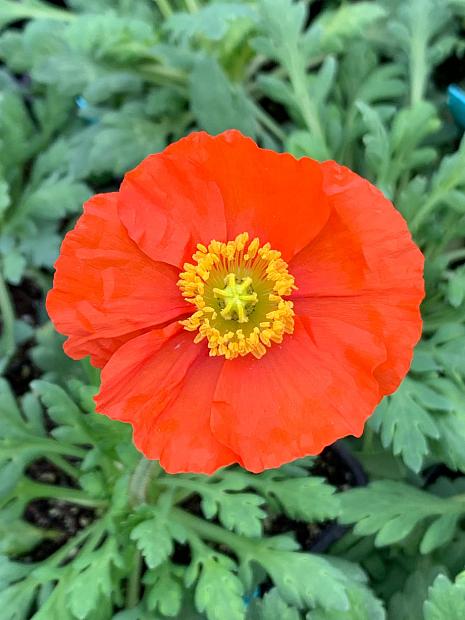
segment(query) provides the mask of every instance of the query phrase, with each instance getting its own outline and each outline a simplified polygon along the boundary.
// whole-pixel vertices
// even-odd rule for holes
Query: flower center
[[[233,320],[242,323],[248,322],[248,315],[252,313],[254,308],[258,301],[257,293],[253,289],[251,277],[246,277],[238,280],[235,273],[229,273],[224,280],[225,286],[223,289],[215,288],[213,290],[214,297],[219,300],[218,305],[221,309],[220,313],[223,318],[227,320]]]
[[[199,243],[192,263],[185,263],[178,284],[182,294],[196,309],[189,318],[179,322],[189,331],[197,331],[194,342],[207,341],[211,356],[223,355],[228,360],[251,353],[257,358],[261,358],[273,343],[281,343],[285,333],[292,334],[294,329],[294,314],[292,301],[282,299],[295,291],[294,278],[288,272],[288,265],[281,257],[281,252],[271,249],[269,242],[260,247],[260,239],[254,238],[250,243],[248,233],[242,233],[233,240],[225,243],[214,240],[207,247]]]

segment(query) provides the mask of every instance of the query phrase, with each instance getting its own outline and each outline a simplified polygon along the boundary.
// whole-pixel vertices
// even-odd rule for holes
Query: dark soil
[[[57,538],[44,540],[23,560],[40,561],[51,555],[79,531],[89,525],[96,518],[93,510],[59,500],[40,499],[30,503],[26,509],[24,516],[25,520],[38,527],[58,532]],[[27,475],[36,480],[45,484],[53,484],[72,488],[76,487],[73,480],[54,465],[45,459],[40,459],[32,464],[27,471]]]
[[[455,55],[450,56],[441,63],[435,70],[433,76],[434,81],[439,88],[446,89],[451,84],[457,84],[462,83],[465,79],[465,63],[462,57]]]
[[[15,311],[16,318],[21,320],[32,327],[37,327],[40,323],[40,315],[43,304],[43,292],[30,280],[24,279],[19,286],[8,286]],[[9,382],[14,393],[19,396],[27,392],[31,381],[39,377],[39,371],[34,365],[30,357],[29,352],[34,343],[32,338],[19,346],[9,364],[5,377]]]
[[[312,470],[312,474],[326,478],[328,482],[341,491],[358,486],[362,486],[368,483],[366,475],[358,461],[342,443],[336,443],[324,450],[318,457]]]
[[[30,382],[39,377],[40,373],[30,358],[29,352],[34,343],[29,341],[18,347],[9,364],[5,377],[10,384],[11,388],[17,396],[21,396],[27,392],[29,388]]]
[[[39,317],[43,302],[41,289],[34,284],[30,279],[23,279],[20,285],[16,286],[10,285],[10,292],[17,317],[32,326],[39,325]]]

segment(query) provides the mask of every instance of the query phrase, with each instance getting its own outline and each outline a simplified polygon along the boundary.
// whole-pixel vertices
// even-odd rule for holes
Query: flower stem
[[[145,503],[147,502],[147,495],[150,482],[159,475],[162,471],[158,461],[153,460],[149,460],[144,457],[142,457],[133,472],[129,485],[129,492],[130,504],[135,505]]]

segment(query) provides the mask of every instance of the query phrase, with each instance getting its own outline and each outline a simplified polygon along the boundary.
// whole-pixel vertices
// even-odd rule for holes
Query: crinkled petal
[[[166,328],[146,333],[124,344],[113,356],[102,371],[102,383],[100,392],[96,397],[97,411],[117,420],[132,423],[135,445],[147,458],[160,460],[161,465],[171,473],[188,472],[209,473],[238,460],[232,451],[215,439],[210,429],[211,402],[223,360],[209,358],[207,351],[192,342],[192,335],[183,330],[179,325],[174,324]]]
[[[210,474],[220,468],[238,461],[238,457],[227,447],[219,442],[214,436],[210,427],[211,404],[217,381],[223,362],[212,358],[204,351],[189,370],[175,401],[168,406],[157,418],[153,419],[147,429],[139,426],[134,428],[134,440],[136,445],[147,457],[159,459],[161,464],[168,473],[190,472]]]
[[[212,239],[224,240],[226,235],[223,200],[219,187],[202,166],[194,160],[194,153],[189,157],[178,157],[168,149],[161,153],[148,156],[135,168],[125,175],[119,193],[119,214],[130,236],[143,252],[156,261],[163,261],[181,268],[185,261],[190,261],[198,243],[208,244]]]
[[[288,260],[308,244],[319,232],[329,216],[329,206],[323,190],[321,168],[319,163],[308,158],[298,160],[289,154],[259,148],[254,141],[235,130],[230,130],[214,137],[202,132],[194,133],[168,147],[167,152],[196,162],[205,174],[219,189],[223,200],[227,227],[227,239],[232,239],[240,233],[248,232],[251,238],[258,236],[263,243],[269,242],[274,249],[281,251],[284,259]]]
[[[238,454],[245,468],[254,472],[274,467],[306,455],[320,453],[324,447],[349,434],[360,436],[366,420],[380,399],[379,386],[373,373],[386,356],[384,345],[377,336],[356,327],[348,330],[345,324],[335,320],[323,320],[313,323],[305,318],[297,317],[294,334],[287,336],[281,345],[272,345],[264,357],[258,360],[248,356],[224,364],[214,396],[211,426],[215,437]]]
[[[47,298],[47,310],[58,331],[68,336],[65,348],[68,355],[76,359],[89,355],[93,364],[100,367],[104,365],[114,351],[129,339],[152,327],[165,324],[191,311],[191,306],[184,301],[177,286],[178,270],[172,266],[149,259],[128,236],[118,217],[117,210],[117,193],[96,195],[85,204],[84,213],[79,219],[74,229],[65,236],[55,268],[54,285]]]
[[[293,297],[296,301],[305,297],[306,303],[300,305],[299,311],[309,316],[328,316],[360,328],[370,330],[384,340],[387,352],[386,361],[375,371],[382,394],[388,394],[396,389],[410,366],[414,346],[420,338],[422,325],[419,307],[424,295],[423,270],[423,256],[412,240],[404,219],[382,193],[367,181],[348,169],[333,162],[326,162],[322,164],[325,180],[325,190],[329,197],[332,213],[326,225],[317,238],[295,257],[290,266],[290,271],[295,277],[298,290]]]

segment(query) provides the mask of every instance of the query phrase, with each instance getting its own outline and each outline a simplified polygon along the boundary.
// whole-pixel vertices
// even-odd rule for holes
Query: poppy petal
[[[368,268],[358,236],[354,233],[336,210],[332,211],[327,223],[319,235],[298,254],[292,260],[289,265],[289,270],[295,279],[297,290],[292,296],[293,300],[303,297],[327,297],[351,295],[361,290],[365,283],[365,276]]]
[[[248,356],[224,364],[214,397],[211,426],[215,437],[239,455],[245,468],[254,472],[278,466],[290,460],[310,454],[317,454],[326,446],[347,434],[360,435],[366,420],[380,399],[378,384],[372,373],[386,357],[385,345],[375,335],[356,327],[349,331],[344,323],[334,320],[324,320],[314,325],[305,318],[297,318],[294,334],[287,337],[281,345],[273,345],[264,357],[258,360]]]
[[[219,188],[200,165],[191,158],[177,157],[167,150],[162,153],[150,155],[131,171],[126,174],[119,190],[119,215],[131,238],[147,256],[180,267],[191,257],[198,243],[208,244],[212,239],[224,239],[226,234],[223,201]]]
[[[217,441],[210,430],[210,415],[211,403],[217,380],[223,364],[222,360],[210,358],[204,349],[193,344],[192,339],[179,325],[174,324],[166,328],[149,332],[129,341],[116,352],[102,371],[102,384],[100,392],[96,397],[97,411],[117,420],[131,423],[134,428],[134,443],[147,458],[160,460],[161,465],[170,473],[186,472],[211,473],[217,469],[237,461],[237,456],[228,448]]]
[[[135,446],[149,458],[156,458],[168,473],[192,472],[206,474],[211,474],[218,469],[238,461],[238,455],[216,439],[210,428],[211,404],[217,381],[222,365],[221,361],[209,357],[204,351],[191,367],[176,398],[157,418],[153,418],[146,430],[139,425],[135,427],[134,436]]]
[[[167,264],[150,260],[128,236],[117,215],[117,193],[96,195],[85,204],[84,213],[79,219],[74,229],[65,236],[55,268],[54,286],[47,296],[47,310],[58,331],[69,336],[64,349],[71,358],[78,359],[90,354],[92,363],[100,368],[121,344],[151,327],[164,324],[190,312],[191,308],[181,297],[177,286],[178,270]]]
[[[252,139],[246,137],[236,130],[230,130],[214,137],[202,132],[193,133],[167,148],[167,152],[196,161],[208,178],[217,185],[223,198],[227,229],[227,239],[233,239],[239,234],[247,231],[251,238],[258,236],[263,243],[269,242],[274,249],[281,251],[284,259],[288,260],[308,244],[319,232],[329,216],[329,206],[323,190],[321,164],[309,158],[295,159],[292,155],[259,148]]]
[[[141,419],[146,409],[159,414],[169,401],[176,396],[177,388],[201,350],[193,345],[192,340],[178,323],[173,323],[165,327],[149,331],[126,342],[115,352],[102,370],[101,377],[101,388],[95,399],[98,412],[102,412],[109,417],[125,422],[131,422]]]
[[[386,361],[375,371],[383,394],[388,394],[396,389],[410,366],[413,348],[421,336],[421,320],[419,306],[424,296],[423,269],[423,256],[412,240],[405,220],[381,192],[367,181],[348,169],[333,162],[325,162],[322,166],[325,177],[325,190],[329,196],[332,212],[327,224],[318,237],[293,260],[290,269],[296,279],[298,290],[293,297],[295,301],[306,297],[307,303],[300,305],[298,311],[310,317],[326,315],[343,320],[348,324],[371,330],[383,337],[387,351]]]

